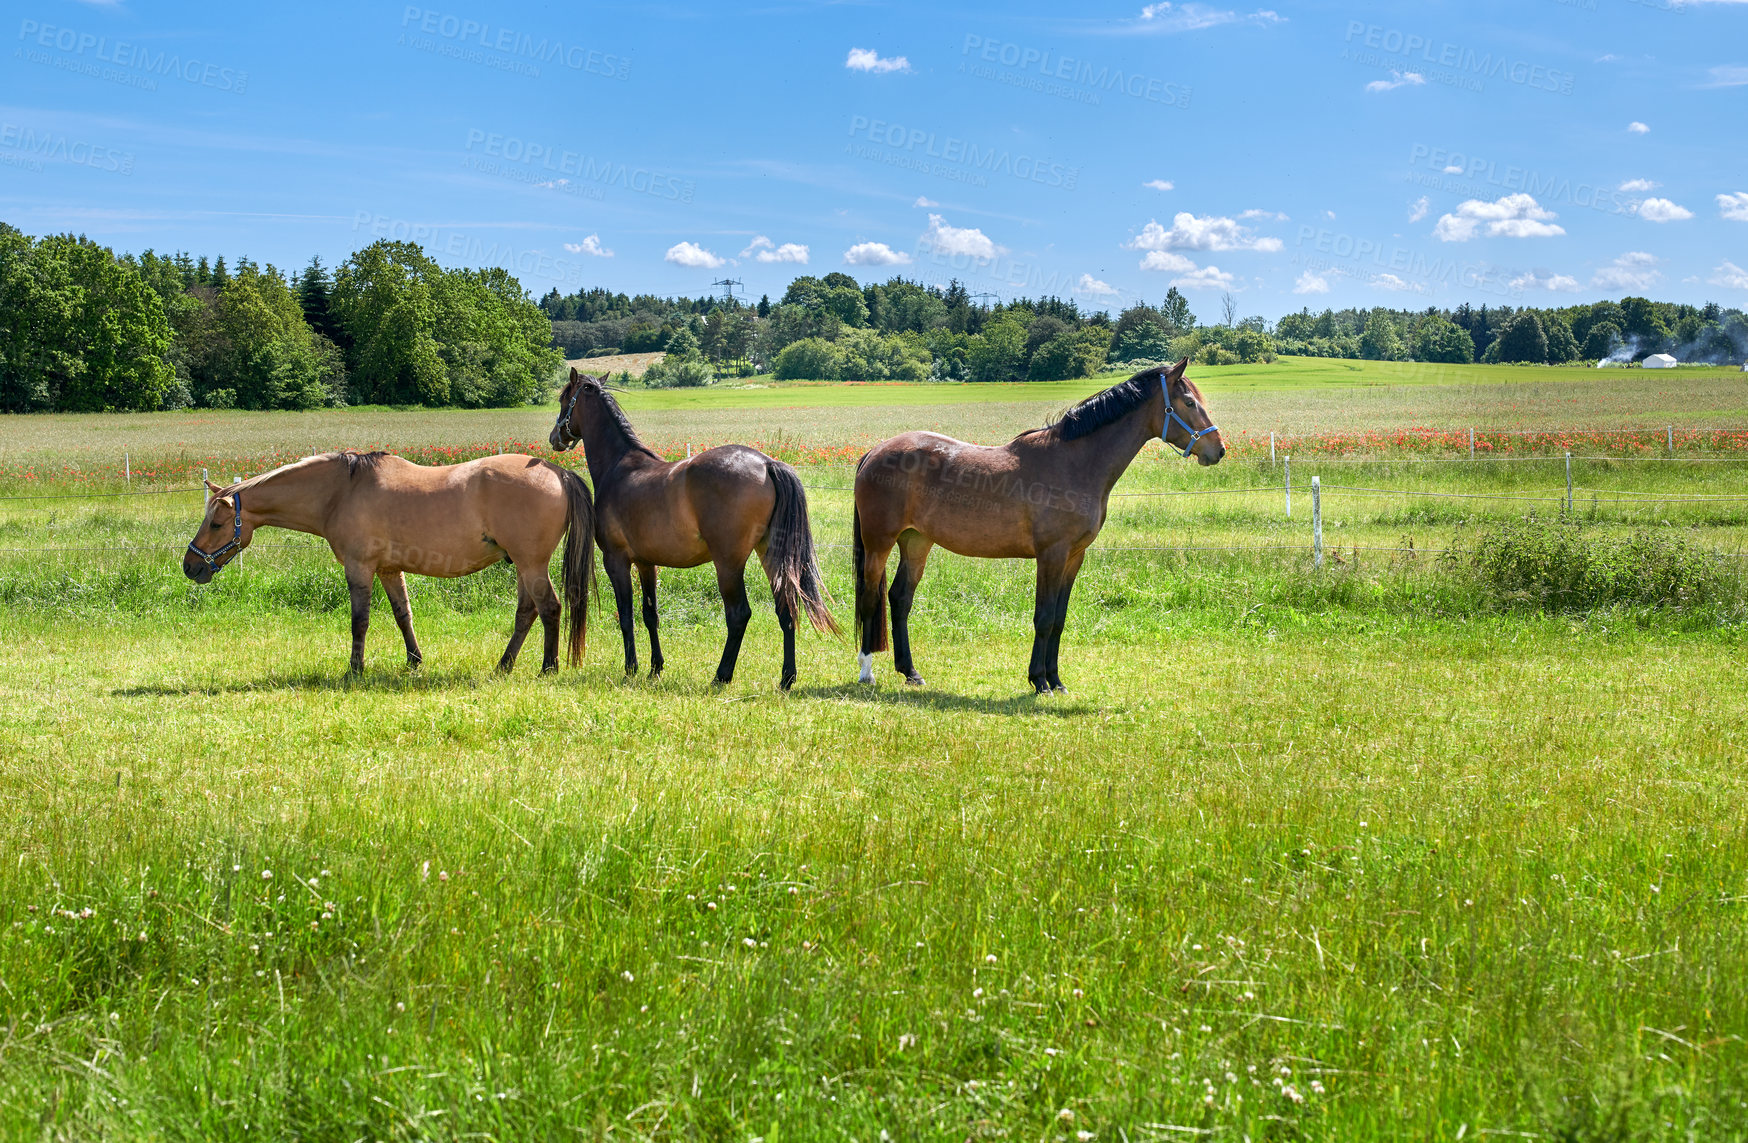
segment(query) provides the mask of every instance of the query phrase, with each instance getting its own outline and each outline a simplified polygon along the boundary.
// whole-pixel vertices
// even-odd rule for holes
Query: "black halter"
[[[209,553],[199,549],[193,541],[189,543],[188,550],[200,558],[208,569],[214,574],[230,561],[219,558],[240,547],[241,518],[240,489],[232,495],[234,517],[233,524],[233,535],[230,540],[217,549]]]
[[[570,448],[583,439],[571,429],[570,425],[576,405],[584,386],[580,381],[575,387],[569,401],[562,409],[558,417],[555,427],[561,443],[561,451]]]

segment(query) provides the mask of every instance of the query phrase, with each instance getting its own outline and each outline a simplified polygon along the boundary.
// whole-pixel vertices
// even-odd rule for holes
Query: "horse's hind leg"
[[[796,652],[796,618],[793,602],[781,589],[778,571],[767,558],[768,548],[759,552],[760,558],[773,592],[774,608],[784,638],[784,662],[780,685],[783,690],[788,691],[797,679]]]
[[[716,562],[717,581],[724,603],[727,636],[715,679],[718,684],[727,684],[732,680],[744,634],[751,617],[751,608],[747,598],[744,579],[744,554],[741,563],[733,564],[723,561]]]
[[[882,586],[885,579],[885,569],[892,545],[889,540],[884,546],[868,545],[862,554],[861,566],[858,570],[858,588],[856,601],[857,619],[862,634],[858,657],[859,681],[864,684],[874,684],[873,665],[874,654],[884,646]]]
[[[1061,546],[1039,552],[1037,563],[1034,615],[1034,642],[1027,675],[1038,695],[1052,694],[1053,686],[1049,679],[1050,650],[1053,636],[1058,630],[1061,599],[1067,553]]]
[[[919,532],[908,530],[899,539],[900,558],[889,593],[892,623],[892,637],[895,667],[910,685],[921,686],[925,682],[914,667],[908,632],[908,616],[933,543]]]
[[[639,576],[642,602],[642,617],[651,645],[651,664],[649,677],[653,680],[662,673],[664,662],[658,634],[657,587],[657,570],[655,564],[639,563],[635,566]]]
[[[541,674],[555,673],[558,669],[559,627],[561,604],[544,565],[531,565],[535,569],[523,591],[532,599],[543,626],[544,641]]]
[[[418,645],[413,626],[407,589],[403,573],[396,572],[380,572],[379,576],[389,601],[392,613],[405,642],[408,668],[417,668],[422,662],[422,653]]]
[[[522,645],[532,625],[536,612],[536,603],[529,590],[529,584],[518,575],[518,599],[513,634],[497,666],[498,671],[507,674],[512,671]]]

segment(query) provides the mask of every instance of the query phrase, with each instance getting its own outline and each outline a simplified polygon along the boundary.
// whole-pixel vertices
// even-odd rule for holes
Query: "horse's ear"
[[[208,491],[216,495],[223,491],[223,487],[210,481],[210,478],[203,481]]]
[[[574,366],[570,368],[569,380],[573,383],[579,379],[580,373],[578,369]]]
[[[1162,372],[1161,378],[1168,386],[1177,387],[1182,387],[1189,358],[1185,357],[1175,364]]]

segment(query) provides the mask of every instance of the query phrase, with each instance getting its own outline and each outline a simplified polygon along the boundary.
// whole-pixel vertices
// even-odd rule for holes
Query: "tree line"
[[[185,253],[120,255],[84,237],[65,234],[33,238],[0,223],[0,411],[140,411],[183,408],[306,409],[362,404],[484,407],[545,400],[563,363],[547,317],[505,269],[445,270],[414,244],[382,241],[360,250],[331,272],[315,258],[295,276],[241,257],[232,265]]]
[[[1629,298],[1563,307],[1303,310],[1272,323],[1259,315],[1240,319],[1231,293],[1221,296],[1219,318],[1201,322],[1174,286],[1157,305],[1138,301],[1113,315],[1056,296],[982,304],[956,279],[944,287],[896,278],[864,286],[843,272],[796,277],[777,301],[629,295],[597,287],[533,300],[504,268],[444,270],[415,243],[378,240],[330,271],[316,258],[294,275],[250,260],[146,252],[120,255],[80,235],[28,236],[0,222],[0,410],[14,412],[205,408],[298,409],[364,404],[500,407],[547,400],[566,358],[661,351],[644,380],[651,385],[707,385],[720,378],[770,373],[780,379],[867,381],[1054,381],[1185,358],[1207,365],[1272,362],[1279,354],[1449,363],[1627,361],[1666,351],[1685,361],[1738,362],[1748,353],[1748,321],[1740,310]]]

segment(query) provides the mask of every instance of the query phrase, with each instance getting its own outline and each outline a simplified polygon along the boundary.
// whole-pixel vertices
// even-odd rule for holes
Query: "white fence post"
[[[131,491],[131,463],[130,454],[124,450],[124,476],[128,487]]]
[[[1673,425],[1667,427],[1667,441],[1670,458],[1673,459],[1675,454],[1673,439]]]
[[[1290,468],[1290,454],[1284,458],[1283,468],[1285,480],[1284,484],[1285,492],[1285,513],[1287,518],[1291,518],[1291,491]]]
[[[208,477],[208,470],[202,467],[202,475],[203,509],[210,504],[211,493],[207,487]]]
[[[1475,460],[1475,431],[1472,426],[1469,430],[1469,460]]]
[[[1314,474],[1311,481],[1312,509],[1313,517],[1314,559],[1316,568],[1322,568],[1323,562],[1322,531],[1320,509],[1320,477]]]
[[[1272,468],[1276,463],[1276,436],[1275,432],[1271,431],[1270,436],[1270,462]]]
[[[1573,499],[1572,486],[1571,463],[1571,455],[1569,451],[1565,455],[1566,484],[1567,488],[1566,505],[1566,510],[1569,515],[1572,511],[1572,503]]]

